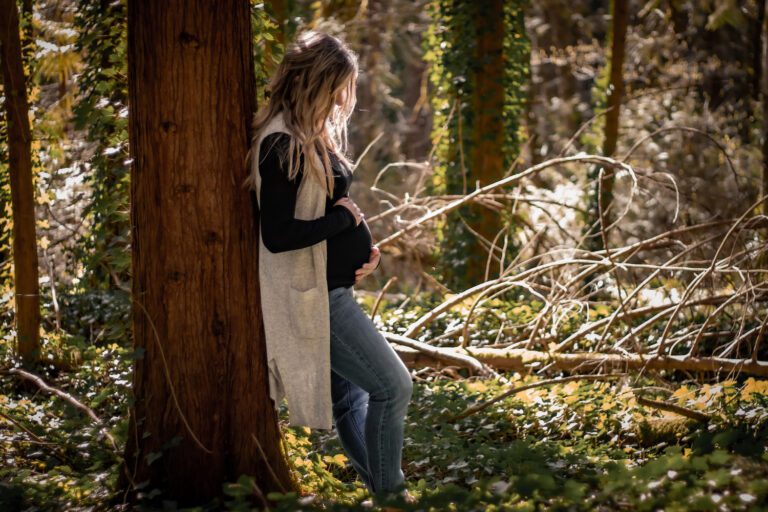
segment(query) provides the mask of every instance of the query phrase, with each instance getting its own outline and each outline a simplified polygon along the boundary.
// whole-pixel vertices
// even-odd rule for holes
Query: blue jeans
[[[334,424],[341,443],[351,463],[371,494],[398,492],[406,486],[401,466],[405,414],[411,398],[413,385],[409,371],[369,317],[354,299],[352,287],[340,287],[329,291],[331,339],[331,377]]]

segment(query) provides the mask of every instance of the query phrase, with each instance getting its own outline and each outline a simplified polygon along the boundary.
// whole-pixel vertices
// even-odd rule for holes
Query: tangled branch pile
[[[401,199],[374,186],[373,191],[386,195],[391,207],[368,222],[390,222],[394,232],[378,243],[383,251],[403,255],[427,244],[434,220],[472,201],[497,211],[508,207],[547,211],[536,224],[522,222],[517,235],[524,242],[514,261],[504,261],[508,230],[501,231],[494,240],[480,239],[489,252],[485,281],[459,293],[446,293],[443,302],[413,322],[403,334],[385,334],[391,341],[410,348],[401,350],[403,359],[414,367],[448,362],[483,372],[501,369],[599,370],[606,367],[741,372],[768,376],[768,354],[764,341],[768,331],[768,284],[766,280],[768,217],[757,212],[765,197],[745,206],[739,218],[718,218],[673,229],[627,243],[621,240],[633,239],[621,225],[643,180],[655,180],[653,173],[642,173],[621,161],[601,156],[580,154],[548,160],[462,196],[420,196],[418,192]],[[585,250],[584,238],[560,223],[554,211],[575,210],[579,206],[537,193],[521,194],[522,182],[540,172],[575,165],[596,165],[631,183],[621,213],[616,220],[598,230],[606,250]],[[473,339],[471,325],[484,315],[493,315],[492,298],[522,301],[536,299],[544,305],[529,322],[498,327],[493,345]],[[430,339],[418,339],[426,326],[448,311],[463,311],[464,323]],[[594,315],[595,307],[608,311],[604,316]],[[572,330],[564,327],[576,318],[578,324]],[[453,346],[445,347],[445,339],[454,338]]]

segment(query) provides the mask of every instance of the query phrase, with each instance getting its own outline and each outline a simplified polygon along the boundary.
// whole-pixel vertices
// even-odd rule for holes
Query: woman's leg
[[[335,288],[329,292],[331,335],[331,369],[369,394],[367,417],[364,424],[364,436],[369,472],[374,493],[398,491],[404,487],[404,475],[401,468],[401,462],[405,417],[412,392],[412,382],[409,371],[367,315],[356,302],[351,288]]]
[[[340,441],[352,465],[370,492],[374,492],[370,475],[367,465],[367,453],[364,436],[364,429],[368,403],[368,394],[363,389],[349,381],[336,372],[332,370],[331,380],[334,424]]]

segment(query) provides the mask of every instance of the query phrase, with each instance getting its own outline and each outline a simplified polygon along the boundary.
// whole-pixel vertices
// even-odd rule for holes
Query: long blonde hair
[[[268,87],[268,102],[254,115],[252,141],[248,159],[250,160],[261,133],[273,117],[282,113],[286,126],[292,135],[288,152],[288,179],[297,177],[302,154],[306,175],[308,171],[325,186],[328,196],[333,194],[334,178],[329,157],[330,150],[351,170],[351,163],[344,154],[347,150],[347,124],[356,103],[355,87],[358,71],[357,55],[339,39],[330,35],[314,31],[307,31],[300,34],[288,48]],[[258,165],[249,165],[251,170],[243,185],[255,190]],[[335,104],[336,98],[346,88],[346,98],[340,106]],[[322,167],[315,165],[318,159],[309,157],[314,150]]]

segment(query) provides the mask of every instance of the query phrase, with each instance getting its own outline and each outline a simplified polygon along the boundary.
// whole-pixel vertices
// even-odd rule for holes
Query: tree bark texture
[[[35,215],[35,199],[32,169],[31,146],[31,132],[20,36],[19,14],[15,0],[0,0],[0,59],[5,97],[12,211],[13,257],[17,339],[17,351],[25,364],[33,364],[39,357],[39,337],[40,317]]]
[[[132,316],[134,344],[144,351],[133,372],[135,404],[131,412],[122,485],[149,483],[142,490],[161,489],[163,499],[175,499],[181,504],[200,504],[222,494],[222,483],[234,481],[242,474],[253,476],[262,493],[295,489],[281,449],[276,413],[268,394],[268,381],[258,279],[258,224],[253,215],[255,198],[240,186],[247,174],[246,157],[251,135],[250,125],[255,105],[249,0],[165,0],[161,2],[134,0],[128,3],[129,131],[132,162],[131,177]]]

